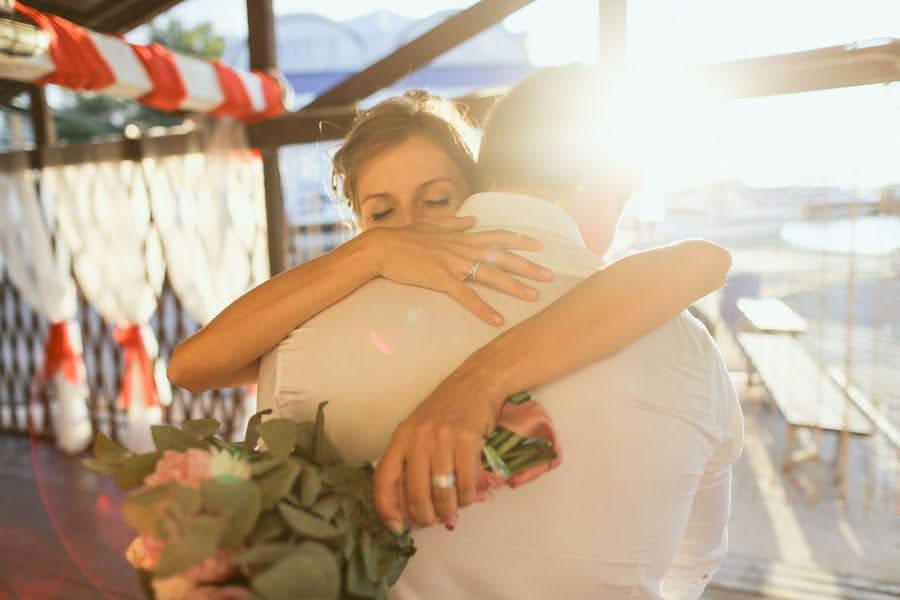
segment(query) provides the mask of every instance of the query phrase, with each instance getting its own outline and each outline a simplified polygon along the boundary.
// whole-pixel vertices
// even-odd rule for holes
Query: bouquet
[[[126,551],[126,559],[137,569],[145,596],[159,600],[276,600],[358,598],[387,598],[387,588],[396,581],[416,547],[408,531],[391,532],[376,514],[372,494],[372,465],[356,467],[345,464],[324,434],[324,402],[318,406],[316,420],[299,423],[285,419],[261,420],[270,410],[258,413],[250,419],[243,442],[228,443],[216,436],[221,424],[213,419],[189,420],[181,428],[157,424],[150,429],[158,451],[136,455],[99,433],[93,445],[94,458],[85,460],[86,467],[114,478],[120,488],[130,492],[123,505],[123,518],[138,533]],[[545,440],[531,440],[499,426],[484,448],[483,464],[496,485],[556,456],[552,443]],[[528,399],[526,394],[508,400],[520,404]]]

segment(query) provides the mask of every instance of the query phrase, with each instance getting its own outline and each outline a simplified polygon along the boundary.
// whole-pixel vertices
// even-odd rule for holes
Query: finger
[[[455,216],[444,217],[424,218],[417,223],[420,225],[428,225],[433,226],[445,231],[458,232],[464,231],[475,225],[476,219],[474,216],[459,217]]]
[[[402,530],[405,524],[403,515],[402,498],[400,494],[403,490],[402,486],[404,459],[403,445],[396,436],[391,441],[375,471],[373,478],[375,507],[377,513],[388,527],[395,532]]]
[[[553,280],[553,272],[550,270],[528,259],[506,250],[488,250],[484,255],[483,262],[494,265],[508,272],[538,281],[548,282]]]
[[[518,298],[529,301],[534,301],[538,299],[539,295],[538,290],[525,284],[514,277],[491,265],[481,264],[476,274],[476,280],[481,283]]]
[[[449,272],[445,272],[440,285],[441,290],[446,293],[458,302],[466,309],[485,322],[492,325],[498,326],[502,324],[504,320],[502,316],[489,305],[470,287],[461,281]]]
[[[448,429],[442,429],[437,436],[436,442],[433,446],[431,461],[431,475],[455,475],[454,462],[454,453],[452,432]],[[437,516],[442,522],[452,520],[457,514],[457,495],[455,483],[447,487],[437,487],[432,485],[432,498]]]
[[[424,527],[436,523],[436,514],[432,499],[430,479],[431,467],[430,453],[426,450],[433,442],[421,429],[416,436],[416,445],[407,449],[406,463],[407,467],[406,482],[407,508],[414,523]]]
[[[536,239],[523,234],[502,230],[493,230],[481,232],[465,234],[465,238],[471,239],[470,243],[484,247],[496,247],[510,249],[515,249],[533,251],[538,251],[543,249],[543,243]]]
[[[456,485],[457,503],[459,507],[467,507],[475,501],[477,493],[477,476],[480,465],[480,454],[484,439],[474,436],[470,439],[459,442],[454,449],[454,460],[456,476]]]

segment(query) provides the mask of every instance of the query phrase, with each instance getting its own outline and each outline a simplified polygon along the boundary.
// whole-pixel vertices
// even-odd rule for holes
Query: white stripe
[[[55,64],[53,63],[49,50],[37,56],[29,57],[11,57],[0,51],[0,79],[9,79],[26,82],[30,82],[55,71]]]
[[[187,92],[187,96],[181,105],[180,109],[202,112],[208,112],[220,106],[225,99],[219,83],[215,68],[207,61],[174,53],[176,65],[180,72]]]
[[[240,77],[249,96],[254,112],[259,113],[264,112],[266,108],[266,103],[262,83],[259,77],[250,72],[240,71],[236,71]]]
[[[100,92],[113,96],[125,98],[138,98],[152,91],[153,86],[148,74],[129,44],[115,37],[89,31],[90,36],[99,52],[109,66],[116,78],[115,83]]]

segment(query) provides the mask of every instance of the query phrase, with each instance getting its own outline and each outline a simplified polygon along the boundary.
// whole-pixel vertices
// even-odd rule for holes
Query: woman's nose
[[[418,215],[415,206],[404,206],[397,209],[399,221],[403,226],[412,225],[418,221]]]

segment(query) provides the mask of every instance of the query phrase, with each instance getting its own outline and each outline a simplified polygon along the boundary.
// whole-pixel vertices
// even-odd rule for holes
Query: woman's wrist
[[[350,240],[337,248],[341,250],[345,250],[347,258],[360,267],[362,275],[368,279],[373,279],[380,276],[382,246],[377,227],[360,233]]]
[[[465,380],[468,387],[479,391],[479,395],[491,402],[493,407],[498,411],[507,397],[522,390],[517,388],[516,370],[518,363],[514,354],[505,351],[506,346],[501,338],[497,338],[491,343],[475,352],[458,367],[452,376]]]

